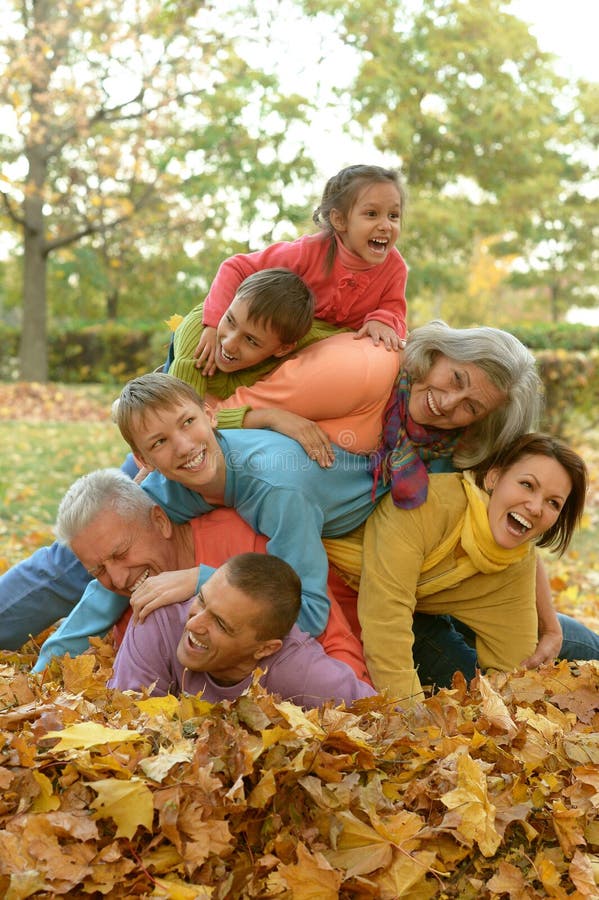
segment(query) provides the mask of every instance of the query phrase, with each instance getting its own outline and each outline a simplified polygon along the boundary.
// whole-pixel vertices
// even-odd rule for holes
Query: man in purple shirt
[[[58,539],[68,545],[95,579],[94,603],[87,606],[85,615],[71,613],[71,629],[83,635],[103,633],[94,620],[95,607],[101,613],[108,597],[117,599],[120,607],[111,609],[110,621],[116,621],[131,601],[138,624],[130,621],[116,659],[111,687],[135,690],[153,685],[152,694],[163,695],[172,692],[202,693],[206,701],[237,698],[251,682],[254,669],[262,669],[261,683],[268,690],[307,708],[317,706],[328,700],[347,703],[375,693],[371,685],[359,680],[348,664],[327,655],[320,643],[294,625],[301,605],[301,581],[292,567],[278,557],[259,551],[265,544],[243,523],[251,552],[243,553],[228,548],[227,533],[216,520],[212,529],[203,527],[219,510],[186,523],[174,523],[148,493],[118,469],[105,469],[81,477],[69,488],[59,507],[56,528]],[[228,560],[218,569],[201,563],[209,556]],[[140,608],[136,598],[151,584],[145,607]],[[169,597],[182,596],[182,588],[192,599],[176,604]],[[179,589],[172,594],[168,586],[176,582]],[[228,531],[236,532],[235,523],[228,521]]]
[[[184,692],[193,694],[202,693],[203,698],[212,702],[235,699],[251,684],[254,669],[263,670],[259,681],[267,690],[306,708],[318,706],[328,699],[338,704],[375,694],[373,687],[358,680],[349,666],[326,655],[320,644],[294,624],[301,601],[301,583],[294,570],[278,557],[257,553],[245,553],[233,557],[213,573],[196,596],[185,602],[162,607],[150,614],[142,624],[129,624],[115,661],[114,674],[109,686],[126,690],[153,685],[152,695]]]

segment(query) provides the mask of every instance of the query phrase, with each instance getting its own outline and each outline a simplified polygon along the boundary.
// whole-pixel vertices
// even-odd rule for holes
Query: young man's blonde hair
[[[191,402],[204,409],[203,401],[192,387],[180,379],[162,372],[152,372],[131,380],[124,386],[119,397],[114,402],[112,408],[112,418],[117,425],[124,439],[135,453],[139,453],[132,431],[144,425],[146,413],[171,408],[183,402]]]

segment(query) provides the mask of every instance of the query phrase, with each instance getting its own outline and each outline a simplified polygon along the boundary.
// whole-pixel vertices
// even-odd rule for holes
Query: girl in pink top
[[[315,294],[315,317],[356,331],[355,338],[369,336],[375,345],[382,343],[388,351],[396,351],[403,347],[407,329],[405,292],[407,267],[395,244],[398,238],[406,193],[395,170],[367,165],[347,166],[328,181],[313,217],[320,230],[317,234],[303,236],[293,241],[276,243],[261,251],[233,256],[222,262],[205,301],[203,317],[204,329],[195,353],[205,375],[213,375],[217,325],[243,280],[253,273],[266,268],[279,267],[288,268],[302,278]]]

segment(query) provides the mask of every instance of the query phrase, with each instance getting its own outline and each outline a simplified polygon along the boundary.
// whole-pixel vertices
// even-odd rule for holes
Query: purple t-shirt
[[[177,649],[188,615],[190,600],[162,607],[149,615],[143,624],[129,624],[115,660],[113,676],[108,687],[124,690],[138,690],[156,683],[152,691],[153,696],[164,696],[169,693],[178,694],[183,686],[186,693],[195,695],[201,693],[204,700],[211,702],[237,699],[252,682],[252,674],[234,685],[224,686],[215,683],[207,673],[187,671],[177,659]],[[330,698],[337,704],[350,705],[354,700],[377,694],[372,686],[360,680],[348,665],[327,655],[319,642],[294,625],[277,652],[260,660],[259,667],[265,670],[259,681],[266,690],[305,708],[317,707]]]

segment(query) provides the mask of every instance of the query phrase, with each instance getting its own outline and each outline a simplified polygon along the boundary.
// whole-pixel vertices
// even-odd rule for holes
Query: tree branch
[[[25,227],[25,219],[21,216],[19,216],[14,208],[10,198],[4,191],[0,191],[0,194],[2,198],[3,205],[10,219],[16,224],[22,227]]]

